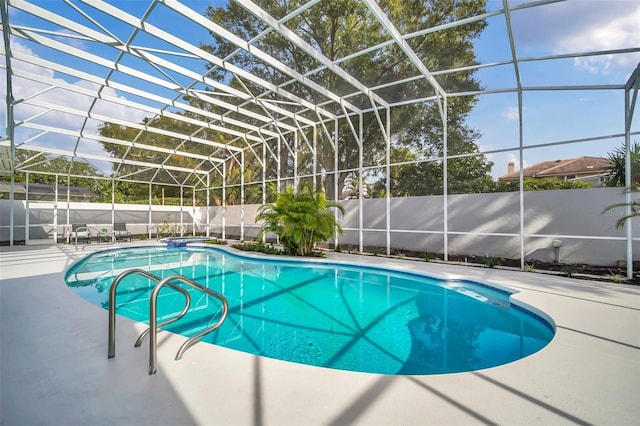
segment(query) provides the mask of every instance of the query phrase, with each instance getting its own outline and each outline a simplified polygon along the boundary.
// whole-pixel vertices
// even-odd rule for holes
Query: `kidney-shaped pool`
[[[205,342],[262,356],[315,366],[363,372],[421,375],[470,371],[508,363],[538,352],[554,337],[554,325],[542,315],[511,301],[509,291],[466,280],[444,280],[424,275],[351,264],[245,256],[212,247],[176,247],[155,246],[105,250],[92,254],[73,265],[66,274],[67,285],[84,298],[108,310],[110,285],[120,273],[131,268],[144,269],[162,278],[178,273],[224,295],[229,303],[228,317],[220,328],[203,338]],[[150,295],[156,283],[140,275],[129,275],[117,287],[117,314],[148,324]],[[171,332],[192,336],[218,320],[221,306],[219,301],[189,288],[192,300],[192,310],[181,320],[166,327]],[[169,287],[161,289],[158,301],[158,319],[171,317],[183,309],[185,297]]]

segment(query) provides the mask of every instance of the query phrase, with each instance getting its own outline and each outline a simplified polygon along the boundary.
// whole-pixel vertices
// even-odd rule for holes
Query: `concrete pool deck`
[[[637,425],[640,418],[640,288],[627,285],[577,280],[540,274],[331,253],[326,258],[387,265],[452,277],[465,277],[501,284],[520,292],[513,297],[548,314],[556,322],[556,336],[549,345],[536,354],[510,364],[474,372],[427,376],[390,376],[349,372],[308,366],[259,357],[203,343],[193,346],[178,363],[173,358],[184,337],[163,332],[159,334],[157,375],[148,376],[148,344],[134,350],[133,343],[144,325],[118,317],[116,357],[107,361],[107,312],[74,294],[64,283],[64,272],[74,261],[103,246],[91,245],[85,250],[75,250],[72,245],[0,247],[0,425],[291,425],[468,425],[472,424],[539,425],[564,424]]]

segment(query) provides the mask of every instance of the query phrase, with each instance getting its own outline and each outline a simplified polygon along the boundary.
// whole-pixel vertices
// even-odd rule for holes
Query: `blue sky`
[[[633,0],[574,0],[516,12],[512,14],[515,43],[519,59],[565,53],[640,47],[640,2]],[[624,133],[624,96],[622,91],[573,91],[530,91],[523,94],[523,144],[527,146]],[[521,80],[524,87],[559,85],[573,86],[591,84],[624,84],[640,60],[640,53],[524,63],[520,66]],[[517,111],[518,101],[516,93],[482,96],[469,122],[483,134],[479,144],[486,150],[518,147],[519,133]],[[623,139],[606,139],[599,141],[528,150],[524,151],[524,167],[541,161],[572,158],[584,155],[603,156],[622,143]],[[476,48],[479,60],[484,63],[504,60],[509,48],[505,40],[506,29],[502,19],[491,19]],[[507,66],[498,73],[482,72],[477,75],[487,88],[499,88],[513,85],[513,67]],[[498,176],[505,174],[508,161],[515,161],[518,169],[518,151],[508,153],[490,154],[490,158],[495,164],[492,174]],[[501,2],[490,0],[489,7],[501,7]],[[633,129],[640,129],[637,117]]]
[[[512,20],[518,57],[523,58],[584,51],[640,47],[640,2],[633,0],[570,0],[561,3],[513,12]],[[523,97],[523,144],[527,146],[623,133],[624,99],[622,90],[595,91],[573,90],[569,91],[527,91]],[[524,88],[550,85],[623,84],[640,60],[640,53],[620,55],[605,55],[594,58],[583,58],[524,63],[519,67]],[[516,93],[480,95],[476,108],[469,118],[469,124],[481,133],[480,146],[485,151],[517,148],[519,143],[518,100]],[[605,156],[623,140],[606,138],[598,141],[527,150],[524,155],[524,166],[547,160],[571,158],[583,155]],[[481,64],[511,59],[511,54],[504,17],[489,18],[489,25],[477,42],[476,53]],[[515,86],[515,74],[512,64],[478,71],[477,76],[487,90],[496,90]],[[495,177],[505,174],[508,161],[515,161],[518,168],[518,151],[487,154],[495,164],[491,174]],[[164,17],[160,6],[154,13],[154,24],[170,31],[190,24],[176,20],[174,15]],[[72,102],[75,108],[87,107],[91,99],[80,96],[65,101],[63,93],[55,90],[45,95],[54,103]],[[139,17],[150,2],[144,1],[120,0],[112,3]],[[207,31],[190,25],[189,32],[180,33],[193,44],[211,41]],[[83,40],[64,39],[70,47],[107,52],[112,61],[117,53],[112,49],[94,46]],[[115,19],[106,20],[109,30],[117,37],[126,40],[131,30]],[[97,75],[105,75],[105,68],[94,64],[69,59],[69,65]],[[17,98],[34,91],[33,83],[16,78],[14,92]],[[204,63],[192,59],[172,57],[172,61],[200,72]],[[69,10],[60,0],[49,0],[36,3],[42,7],[56,11]],[[203,1],[183,2],[195,10],[202,13],[208,4],[223,5],[223,1]],[[132,119],[132,114],[145,115],[138,112],[110,107],[108,112],[111,116]],[[20,48],[39,56],[47,54],[47,50],[18,40]],[[35,24],[21,14],[12,14],[12,24],[42,26],[41,22]],[[62,79],[71,84],[92,86],[58,74],[48,73],[51,78]],[[73,146],[74,138],[58,138],[57,144],[66,149]],[[26,117],[38,113],[39,108],[24,108],[16,111]],[[488,10],[502,8],[502,1],[488,0]],[[88,120],[87,130],[95,131],[100,124],[100,120]],[[160,90],[154,85],[149,85],[161,96],[174,97],[169,92]],[[113,95],[136,101],[134,96],[114,92]],[[5,122],[6,108],[4,104],[0,108],[0,119]],[[52,113],[45,115],[52,120],[68,120]],[[141,61],[130,59],[124,65],[139,66]],[[163,48],[163,40],[154,40],[149,43]],[[28,138],[28,132],[23,131],[15,139]],[[0,91],[6,91],[4,75],[0,84]],[[633,130],[638,131],[640,118],[636,117]],[[143,69],[150,73],[157,72],[144,64]],[[35,73],[44,73],[35,67],[26,66]],[[74,122],[68,122],[69,129],[78,125]],[[16,62],[13,67],[25,67]],[[59,30],[51,24],[50,30]]]

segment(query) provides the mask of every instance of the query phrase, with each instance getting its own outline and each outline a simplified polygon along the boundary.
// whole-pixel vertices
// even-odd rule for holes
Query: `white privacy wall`
[[[603,214],[605,206],[625,201],[621,188],[600,188],[596,189],[524,192],[524,260],[554,261],[553,240],[560,241],[559,261],[563,263],[586,263],[596,265],[611,265],[626,258],[625,229],[615,229],[615,221],[624,213],[622,208]],[[220,207],[207,208],[190,207],[80,203],[59,203],[29,202],[30,240],[64,238],[67,223],[86,223],[94,228],[111,227],[112,222],[126,222],[129,230],[136,234],[156,234],[156,226],[168,223],[175,225],[176,235],[206,234],[228,238],[254,239],[261,228],[255,221],[259,205],[232,206]],[[386,199],[366,199],[362,201],[362,232],[360,232],[360,200],[342,201],[346,211],[340,222],[345,232],[339,244],[359,247],[361,235],[363,249],[377,249],[382,253],[386,252],[388,219],[390,248],[394,251],[444,253],[444,215],[443,195],[390,199],[390,215],[386,215]],[[500,257],[520,259],[520,198],[518,193],[448,195],[448,243],[448,254]],[[24,241],[25,235],[26,201],[14,201],[14,241]],[[10,215],[11,205],[9,200],[0,200],[0,241],[9,242]],[[640,260],[640,221],[633,219],[633,260]]]
[[[594,189],[524,192],[524,248],[525,260],[554,261],[553,240],[560,240],[559,261],[563,263],[587,263],[595,265],[611,265],[626,258],[625,229],[615,229],[615,220],[623,214],[623,209],[618,209],[602,214],[606,206],[625,201],[621,188],[598,188]],[[520,259],[520,193],[448,195],[448,253],[453,254],[513,258]],[[426,196],[422,197],[394,198],[390,200],[389,233],[391,248],[400,251],[443,253],[444,244],[444,215],[443,196]],[[365,199],[362,203],[362,240],[364,248],[377,248],[384,253],[387,239],[386,199]],[[360,200],[342,201],[346,211],[340,222],[345,231],[340,241],[341,245],[359,246],[360,240],[359,222],[360,212]],[[241,206],[228,206],[226,216],[226,234],[227,238],[240,236],[242,210]],[[254,222],[258,205],[244,206],[244,239],[254,238],[260,228]],[[211,207],[211,231],[221,233],[222,207]],[[634,219],[633,242],[634,259],[640,259],[640,223]]]
[[[12,212],[14,228],[13,241],[22,241],[27,239],[31,242],[50,240],[51,243],[65,239],[69,234],[71,224],[86,224],[95,236],[102,228],[111,231],[114,223],[123,222],[131,233],[138,235],[155,235],[160,227],[166,224],[175,235],[190,234],[194,232],[205,232],[207,226],[199,219],[203,212],[193,207],[163,206],[75,202],[46,202],[13,200],[0,200],[0,241],[6,244],[10,239],[10,229]],[[27,221],[29,232],[28,239],[25,233]],[[29,212],[27,220],[27,206]]]

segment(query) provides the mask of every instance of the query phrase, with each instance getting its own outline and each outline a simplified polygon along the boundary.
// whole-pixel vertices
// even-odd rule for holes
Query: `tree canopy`
[[[189,169],[194,169],[200,159],[178,155],[169,155],[173,151],[183,149],[185,144],[189,144],[189,151],[202,156],[210,156],[210,147],[159,133],[145,131],[111,123],[103,123],[98,132],[105,137],[125,141],[135,142],[136,146],[130,146],[102,141],[103,148],[115,158],[124,158],[135,161],[145,160],[160,165],[174,166]],[[167,173],[160,169],[151,169],[141,170],[136,164],[114,163],[114,170],[120,175],[128,175],[133,180],[144,182],[151,180],[155,176],[161,175],[159,181],[167,181],[172,185],[152,185],[152,202],[159,204],[178,204],[180,199],[180,182],[188,178],[189,172],[172,172],[173,178],[162,175]],[[171,131],[183,134],[192,134],[199,130],[197,126],[175,119],[161,116],[154,118],[146,118],[142,124],[158,129]],[[140,200],[148,201],[149,195],[149,188],[147,184],[131,182],[120,190],[124,202]],[[191,190],[188,185],[183,191],[182,197],[191,200]],[[196,192],[196,198],[203,203],[204,192]],[[146,145],[161,149],[156,151],[142,148]],[[212,137],[218,138],[219,134]]]
[[[391,151],[392,162],[407,162],[394,167],[389,178],[378,172],[369,172],[365,179],[378,181],[373,186],[384,189],[386,178],[391,180],[391,196],[439,194],[443,192],[444,128],[441,113],[442,104],[430,100],[393,108],[391,115],[392,142]],[[361,1],[335,0],[321,3],[287,21],[285,25],[332,62],[352,53],[389,40],[387,32]],[[321,177],[316,178],[331,199],[342,193],[346,179],[357,179],[361,144],[364,166],[384,165],[386,143],[375,114],[370,112],[362,116],[362,141],[354,137],[351,126],[358,128],[357,117],[339,120],[338,136],[336,141],[339,173],[335,172],[335,151],[333,142],[321,131],[315,155]],[[492,164],[479,151],[476,141],[479,135],[464,122],[476,101],[474,97],[451,97],[447,102],[447,155],[477,154],[450,159],[447,163],[449,192],[483,192],[491,181],[489,174]],[[292,150],[294,134],[285,133],[283,143],[289,146],[280,150],[279,160],[268,156],[264,162],[247,159],[243,170],[229,157],[226,172],[226,203],[240,203],[240,183],[245,180],[244,202],[260,203],[262,199],[261,168],[265,166],[267,179],[275,179],[274,170],[281,170],[281,184],[293,184],[294,154],[299,175],[311,175],[312,153],[304,143]],[[380,5],[401,32],[408,33],[477,15],[485,11],[485,0],[449,0],[382,0]],[[476,64],[472,40],[479,36],[486,25],[485,21],[475,21],[449,30],[423,34],[410,40],[411,47],[428,68],[447,69]],[[103,142],[106,151],[114,157],[135,160],[140,156],[157,164],[193,168],[198,160],[183,156],[167,155],[166,150],[175,150],[190,142],[161,133],[143,131],[105,122],[99,130],[103,137],[135,142],[135,146]],[[340,62],[340,68],[370,87],[418,75],[419,71],[396,43],[371,53]],[[272,30],[252,44],[302,75],[311,73],[311,79],[331,92],[342,95],[352,93],[355,89],[347,80],[328,70],[314,73],[320,62]],[[218,57],[224,58],[254,75],[284,88],[313,103],[327,102],[323,95],[298,82],[287,83],[290,78],[248,51],[240,49],[226,39],[212,32],[212,41],[200,46]],[[234,1],[220,7],[209,6],[206,11],[208,18],[245,40],[252,40],[267,30],[267,25]],[[380,89],[375,92],[389,102],[433,96],[437,93],[426,78],[416,78],[409,82]],[[189,134],[228,144],[232,139],[227,135],[166,117],[144,119],[145,126]],[[448,90],[464,92],[481,89],[471,70],[437,76],[437,83]],[[276,18],[286,16],[301,5],[301,1],[260,0],[256,4]],[[129,175],[142,181],[158,176],[163,170],[137,170],[135,165],[113,164],[120,175]],[[264,89],[253,83],[236,76],[227,82],[233,87],[259,95]],[[128,199],[147,199],[148,186],[133,183],[128,188]],[[201,99],[186,96],[186,100],[195,106],[220,114],[226,110]],[[228,78],[227,71],[210,64],[210,77],[223,81]],[[211,147],[199,144],[189,145],[189,151],[205,156],[211,155]],[[179,198],[179,186],[162,187],[162,198]],[[222,175],[213,173],[210,184],[214,188],[223,186]],[[165,149],[155,152],[138,147],[144,145]],[[160,187],[153,187],[153,198],[160,198]],[[221,203],[221,193],[213,194],[213,203]],[[334,106],[333,114],[341,115],[344,111]],[[362,108],[371,108],[372,104],[367,99]],[[190,118],[203,119],[188,112],[183,112]],[[179,182],[184,176],[174,173]],[[204,192],[198,192],[198,200],[204,196]]]
[[[352,53],[388,40],[388,34],[362,3],[354,0],[335,0],[319,4],[286,22],[286,26],[331,61],[336,61]],[[443,128],[439,104],[434,101],[426,101],[395,108],[391,114],[392,156],[409,155],[418,160],[440,158],[444,155]],[[485,11],[485,1],[471,0],[450,1],[438,0],[382,0],[380,5],[401,32],[408,33],[477,15]],[[472,65],[476,63],[472,40],[478,36],[487,24],[483,21],[477,21],[445,32],[429,33],[411,39],[411,47],[428,68],[447,69]],[[417,75],[418,71],[398,46],[394,44],[368,55],[362,55],[340,63],[341,68],[370,87]],[[329,142],[321,138],[317,154],[319,168],[325,172],[325,188],[329,198],[333,198],[333,179],[337,178],[339,194],[346,180],[358,166],[359,146],[346,120],[340,120],[338,132],[338,169],[347,171],[334,175],[334,153]],[[447,101],[448,129],[448,155],[478,153],[477,133],[466,125],[465,120],[476,100],[472,97],[453,97]],[[286,83],[289,79],[274,68],[212,32],[213,42],[202,47],[219,57],[227,58],[252,74],[277,84]],[[267,25],[254,17],[240,5],[232,2],[224,6],[207,8],[206,15],[213,21],[245,40],[250,40],[267,29]],[[254,44],[262,50],[304,76],[317,68],[319,63],[273,30]],[[391,190],[399,195],[418,195],[442,192],[442,161],[428,162],[405,165],[395,178],[409,176],[416,187]],[[491,165],[482,154],[450,162],[449,179],[461,186],[456,192],[476,192],[485,185]],[[363,115],[363,164],[380,165],[384,162],[385,141],[374,113]],[[437,93],[425,78],[419,78],[407,83],[376,91],[382,98],[391,101],[433,96]],[[438,83],[449,90],[464,92],[481,89],[471,70],[438,76]],[[348,82],[333,72],[324,70],[309,77],[334,93],[345,94],[355,91]],[[300,7],[302,1],[259,0],[256,4],[276,17],[283,17]],[[324,102],[322,95],[298,83],[285,86],[315,103]],[[246,87],[258,94],[262,90],[249,82],[233,79],[230,84]],[[211,65],[212,76],[224,80],[226,71]],[[294,159],[286,152],[281,164],[290,166]],[[429,179],[414,179],[416,175],[428,175]],[[298,156],[306,156],[303,148]]]
[[[16,164],[32,164],[35,171],[29,173],[29,183],[48,185],[54,188],[57,181],[59,194],[66,194],[65,186],[86,188],[94,194],[90,201],[101,202],[111,201],[111,181],[104,178],[104,174],[90,163],[82,161],[72,161],[66,157],[42,153],[34,154],[24,150],[16,150]],[[17,172],[12,176],[15,182],[24,183],[28,180],[25,172]],[[0,180],[9,181],[12,177],[2,176]],[[53,173],[62,173],[58,177]],[[47,173],[38,173],[38,170]]]

